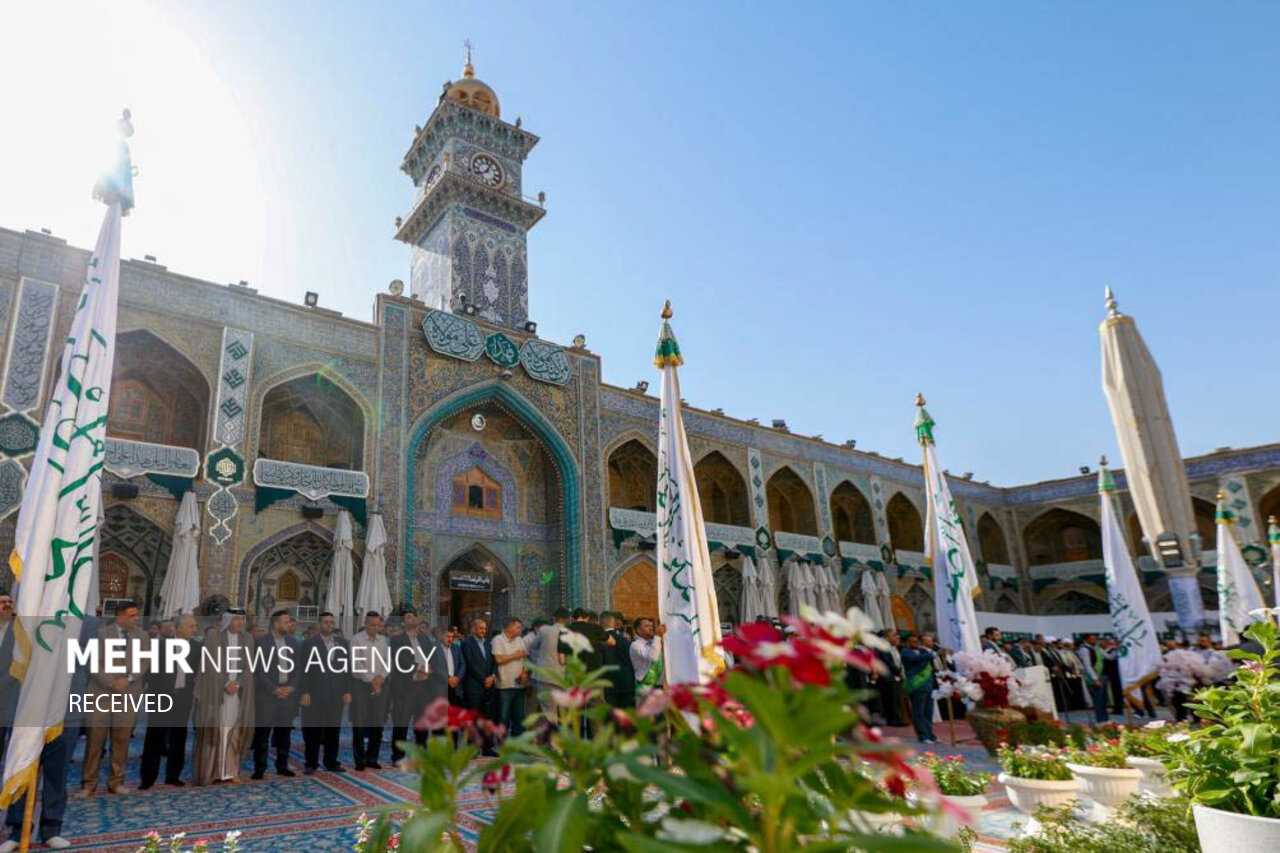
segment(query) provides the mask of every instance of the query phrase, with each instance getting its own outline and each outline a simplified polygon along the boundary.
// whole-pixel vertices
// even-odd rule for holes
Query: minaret
[[[469,303],[478,317],[496,325],[519,328],[528,320],[527,231],[544,216],[543,206],[526,201],[522,194],[522,165],[539,138],[502,119],[497,93],[476,76],[469,42],[461,79],[446,84],[427,123],[418,129],[401,166],[418,188],[413,207],[403,220],[398,219],[396,238],[411,245],[410,294],[435,310],[461,311]]]
[[[1124,473],[1150,554],[1169,575],[1169,587],[1182,630],[1198,631],[1205,616],[1198,581],[1200,550],[1185,468],[1177,443],[1164,392],[1160,371],[1131,317],[1121,313],[1110,287],[1105,292],[1107,315],[1101,324],[1103,389],[1106,396],[1124,462]]]

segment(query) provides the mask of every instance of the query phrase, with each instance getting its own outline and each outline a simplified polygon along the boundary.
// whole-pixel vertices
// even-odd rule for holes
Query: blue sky
[[[1159,359],[1184,454],[1276,441],[1280,398],[1273,390],[1280,182],[1277,178],[1280,5],[1264,3],[906,3],[900,4],[242,3],[147,5],[141,2],[85,11],[96,26],[117,26],[132,71],[114,77],[66,47],[76,11],[27,12],[28,36],[0,70],[34,82],[9,115],[27,115],[22,132],[0,142],[0,158],[25,165],[0,198],[0,226],[47,228],[81,245],[92,244],[98,214],[64,151],[125,101],[136,111],[139,209],[126,224],[125,256],[156,255],[172,269],[217,281],[248,280],[266,294],[294,300],[316,289],[324,305],[368,319],[373,293],[408,273],[408,249],[391,238],[393,218],[409,209],[413,187],[398,167],[416,124],[426,121],[444,80],[458,76],[464,37],[475,42],[477,73],[499,92],[504,114],[543,138],[525,166],[525,193],[546,189],[548,214],[530,235],[531,312],[544,336],[565,343],[580,331],[603,357],[606,380],[626,386],[655,374],[650,362],[662,299],[671,298],[687,365],[681,376],[689,402],[745,418],[785,418],[792,429],[915,461],[912,400],[919,389],[929,398],[944,464],[1003,485],[1069,475],[1104,452],[1119,458],[1100,385],[1098,335],[1103,285],[1111,284]],[[75,111],[90,81],[94,98]]]

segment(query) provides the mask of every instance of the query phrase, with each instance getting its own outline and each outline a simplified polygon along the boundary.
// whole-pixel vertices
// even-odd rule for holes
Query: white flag
[[[917,437],[924,451],[924,474],[928,507],[925,548],[926,562],[932,567],[937,615],[939,645],[957,652],[982,653],[973,598],[978,592],[975,568],[956,506],[951,496],[944,472],[938,462],[932,431],[934,422],[924,408],[924,399],[918,396]]]
[[[662,372],[659,437],[657,508],[658,603],[660,620],[667,630],[663,646],[666,683],[705,683],[724,668],[719,616],[700,501],[682,419],[677,367],[683,362],[676,339],[667,321],[671,315],[669,301],[661,314],[664,320],[654,362]]]
[[[1275,516],[1268,518],[1268,539],[1270,546],[1272,563],[1273,583],[1273,597],[1276,607],[1280,607],[1280,527],[1276,523]]]
[[[1154,673],[1163,659],[1156,631],[1113,504],[1111,494],[1115,487],[1104,460],[1099,476],[1104,559],[1108,597],[1113,626],[1119,645],[1119,666],[1122,683],[1127,687]]]
[[[1256,618],[1249,615],[1252,611],[1259,610],[1265,607],[1262,596],[1251,570],[1245,561],[1234,535],[1234,516],[1225,506],[1225,496],[1219,492],[1217,515],[1217,574],[1220,630],[1223,646],[1230,647],[1240,643],[1245,629]]]
[[[12,673],[22,680],[4,767],[2,804],[22,796],[35,773],[43,746],[60,735],[67,709],[71,676],[65,648],[68,639],[78,639],[89,599],[101,506],[101,485],[116,328],[121,219],[132,202],[130,173],[125,171],[99,186],[99,195],[109,204],[62,355],[60,377],[47,411],[19,515],[10,566],[18,582]],[[127,148],[121,143],[123,168],[128,169]]]

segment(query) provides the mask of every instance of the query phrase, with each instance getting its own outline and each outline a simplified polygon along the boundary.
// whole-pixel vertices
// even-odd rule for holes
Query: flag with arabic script
[[[926,529],[925,556],[933,574],[939,645],[957,652],[981,654],[981,648],[974,599],[978,592],[976,570],[964,534],[964,530],[943,469],[939,465],[932,431],[935,423],[925,408],[923,396],[917,396],[918,413],[915,426],[924,457],[924,474],[928,508]]]
[[[1246,627],[1259,617],[1253,613],[1266,607],[1261,592],[1249,566],[1245,560],[1234,534],[1235,516],[1226,506],[1225,495],[1219,491],[1216,519],[1217,582],[1218,586],[1220,630],[1223,646],[1228,648],[1239,644]]]
[[[691,456],[682,420],[678,372],[683,360],[669,321],[671,313],[669,301],[662,312],[663,323],[654,362],[662,372],[659,433],[657,515],[658,604],[660,622],[667,627],[663,647],[667,683],[705,683],[725,668],[718,612],[707,541]]]
[[[121,220],[132,206],[132,168],[124,138],[132,133],[127,112],[120,126],[122,136],[115,170],[98,183],[94,194],[108,206],[63,351],[59,379],[47,410],[17,521],[15,545],[8,561],[18,585],[15,604],[15,642],[11,672],[21,683],[5,761],[0,803],[7,804],[22,796],[36,772],[43,745],[60,736],[67,710],[71,676],[66,653],[67,638],[78,638],[90,596],[101,503],[101,486],[116,329]]]
[[[1119,646],[1119,667],[1122,683],[1127,687],[1155,673],[1162,660],[1158,636],[1113,503],[1114,480],[1104,460],[1100,467],[1098,488],[1100,497],[1104,560],[1108,598],[1113,627]]]

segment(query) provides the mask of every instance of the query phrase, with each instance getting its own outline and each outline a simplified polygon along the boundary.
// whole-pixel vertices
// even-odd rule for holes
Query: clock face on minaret
[[[486,154],[478,153],[471,158],[470,165],[470,171],[473,177],[480,181],[484,185],[495,188],[501,186],[504,181],[503,169],[496,159]]]

